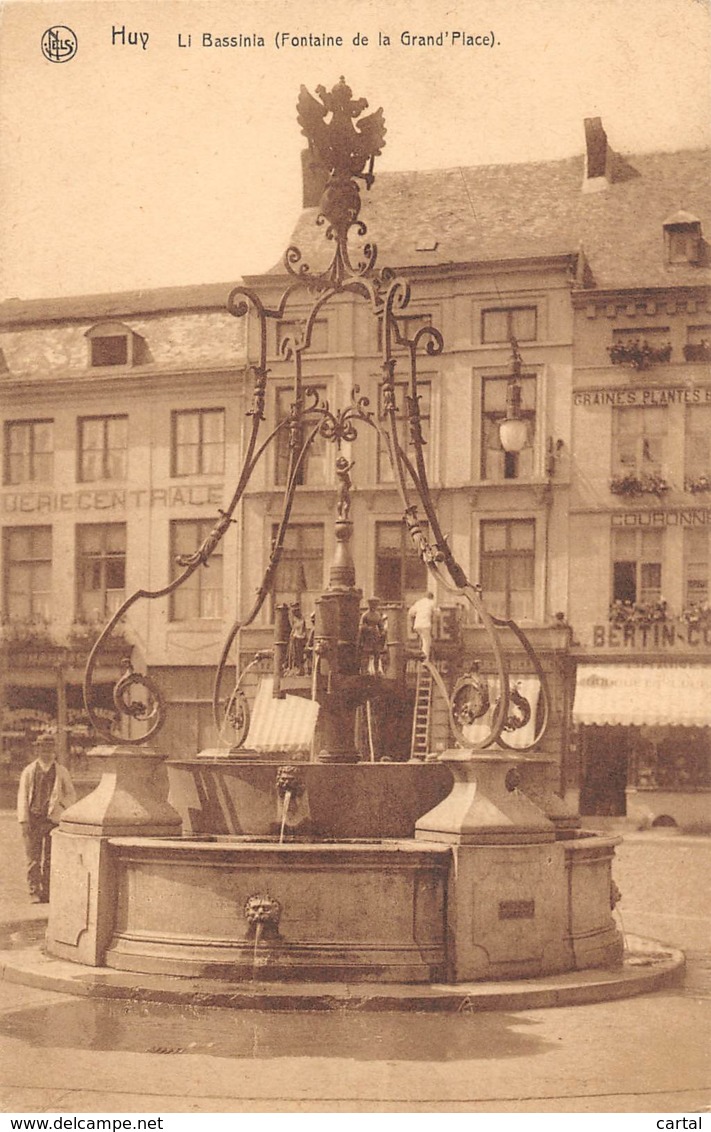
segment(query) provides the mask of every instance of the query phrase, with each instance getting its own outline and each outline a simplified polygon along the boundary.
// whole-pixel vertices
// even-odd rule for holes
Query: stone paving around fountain
[[[204,1007],[83,999],[61,993],[0,982],[0,1110],[7,1112],[590,1112],[706,1112],[711,1102],[708,1071],[711,927],[707,898],[711,839],[653,832],[627,835],[617,853],[613,874],[623,893],[620,909],[626,929],[647,934],[652,923],[665,943],[689,950],[685,983],[651,994],[619,1001],[558,1009],[447,1014],[233,1012]],[[39,939],[46,923],[47,908],[26,903],[22,849],[14,814],[0,812],[0,920],[15,923],[16,942],[22,942],[19,920]]]
[[[461,1011],[456,1014],[235,1011],[140,1002],[92,1000],[2,982],[0,986],[0,1110],[7,1112],[119,1113],[418,1112],[609,1112],[696,1113],[708,1110],[711,1100],[708,1084],[708,994],[672,989],[623,1001],[548,1010]]]

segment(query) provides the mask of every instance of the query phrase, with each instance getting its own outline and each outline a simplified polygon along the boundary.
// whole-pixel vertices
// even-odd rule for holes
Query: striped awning
[[[660,665],[582,664],[578,666],[573,715],[574,723],[585,724],[660,725],[711,726],[711,666],[689,665]]]
[[[287,694],[283,699],[273,698],[273,678],[263,676],[256,695],[245,748],[261,752],[290,752],[309,751],[313,737],[320,704],[309,699]]]

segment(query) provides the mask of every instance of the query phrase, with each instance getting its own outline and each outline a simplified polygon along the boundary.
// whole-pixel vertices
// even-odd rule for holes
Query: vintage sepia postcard
[[[558,1113],[697,1130],[708,1109],[711,726],[711,24],[708,0],[315,0],[6,0],[0,8],[0,899],[0,1108],[14,1128],[182,1129],[239,1115],[468,1114],[496,1126]]]

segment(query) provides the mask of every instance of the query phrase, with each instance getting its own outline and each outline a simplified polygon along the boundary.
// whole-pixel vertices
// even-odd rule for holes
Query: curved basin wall
[[[76,962],[139,971],[225,979],[428,983],[520,978],[575,969],[610,966],[621,960],[622,942],[611,915],[611,865],[615,839],[591,836],[544,845],[453,846],[423,841],[306,844],[227,838],[206,842],[163,838],[92,838],[59,830],[53,836],[53,891],[47,938],[49,952]]]
[[[204,844],[126,838],[110,840],[117,885],[116,917],[105,965],[131,970],[233,979],[410,982],[442,981],[445,977],[446,945],[446,890],[450,853],[444,846],[423,847],[414,843],[291,845],[216,842]]]
[[[344,839],[412,838],[416,821],[451,793],[453,778],[447,766],[437,763],[363,763],[348,765],[301,764],[294,767],[300,787],[290,802],[286,824],[291,836]],[[282,801],[277,788],[277,766],[273,764],[221,759],[175,759],[167,764],[170,786],[170,802],[182,817],[185,834],[221,834],[268,836],[279,832],[282,816]],[[286,754],[282,762],[291,763]]]

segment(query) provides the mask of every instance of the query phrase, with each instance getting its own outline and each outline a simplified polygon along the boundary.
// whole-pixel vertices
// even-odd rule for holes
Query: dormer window
[[[681,209],[663,223],[665,244],[666,260],[668,264],[698,264],[701,259],[702,240],[701,223],[697,217]]]
[[[105,322],[96,325],[86,332],[89,349],[89,365],[93,368],[133,365],[137,358],[136,344],[141,340],[128,326],[117,322]]]

